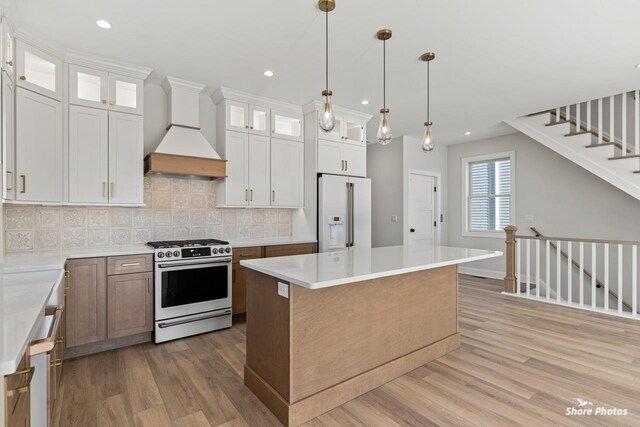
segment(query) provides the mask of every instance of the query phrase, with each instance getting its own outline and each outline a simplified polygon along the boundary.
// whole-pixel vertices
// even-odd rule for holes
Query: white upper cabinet
[[[226,113],[225,115],[226,129],[241,132],[248,132],[249,126],[249,104],[229,100],[225,100],[225,109]]]
[[[297,114],[284,112],[271,109],[271,132],[273,137],[298,141],[303,141],[303,118],[302,114]]]
[[[109,127],[109,113],[105,110],[72,105],[69,109],[69,170],[69,201],[75,203],[108,203]]]
[[[15,88],[12,81],[5,72],[2,72],[2,86],[1,90],[2,100],[2,127],[1,131],[2,145],[3,188],[3,199],[8,200],[15,200],[15,159],[14,152],[15,148],[14,105]]]
[[[343,154],[342,152],[344,144],[332,141],[319,140],[317,150],[317,168],[319,173],[340,174],[345,174],[345,170]]]
[[[15,40],[7,22],[6,18],[2,17],[1,26],[1,36],[0,47],[1,53],[0,58],[2,62],[0,69],[6,71],[11,79],[14,80],[15,72],[15,45],[14,47]]]
[[[108,100],[109,96],[108,87],[108,74],[109,73],[75,65],[69,65],[69,103],[71,104],[105,109],[108,108]]]
[[[143,132],[143,116],[115,112],[111,111],[109,115],[109,182],[108,195],[110,203],[121,204],[144,204],[143,190],[144,186],[144,172],[143,153],[144,149]]]
[[[143,80],[109,73],[109,110],[142,115],[143,113]]]
[[[296,208],[304,206],[304,144],[296,141],[271,138],[271,206],[279,207]]]
[[[61,203],[63,198],[63,160],[62,123],[62,103],[45,96],[17,87],[16,97],[16,199],[21,201]]]
[[[248,106],[249,116],[249,133],[254,134],[260,135],[269,136],[271,127],[270,116],[270,110],[267,108],[250,105]]]
[[[249,155],[248,159],[249,171],[248,175],[249,181],[249,206],[260,207],[268,207],[270,203],[270,138],[258,135],[249,135]]]
[[[16,40],[16,72],[18,77],[17,84],[22,87],[52,98],[59,101],[62,99],[62,89],[63,83],[62,62],[60,59],[42,51],[19,40]]]
[[[342,117],[334,115],[335,120],[335,124],[334,128],[330,131],[326,131],[319,126],[319,119],[318,122],[318,138],[324,140],[340,142],[343,140],[342,135]],[[323,112],[317,112],[318,119]]]
[[[350,117],[348,115],[336,114],[335,117],[335,126],[333,130],[329,132],[324,131],[318,124],[318,138],[321,139],[339,142],[347,142],[365,145],[365,130],[366,122],[361,119]],[[323,114],[320,111],[318,115]]]
[[[344,160],[344,172],[346,175],[353,176],[366,177],[366,146],[359,146],[351,144],[344,144],[342,148],[342,156]]]
[[[140,115],[143,115],[143,84],[142,80],[75,65],[71,64],[69,68],[69,104],[100,108]]]
[[[218,184],[222,186],[220,191],[216,193],[216,201],[219,206],[244,206],[248,205],[249,199],[249,190],[248,143],[249,136],[245,133],[229,131],[226,131],[224,145],[223,147],[218,146],[221,155],[227,161],[226,168],[227,178]]]

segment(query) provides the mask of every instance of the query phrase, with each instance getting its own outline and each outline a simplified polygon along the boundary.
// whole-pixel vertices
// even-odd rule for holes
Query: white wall
[[[145,155],[155,150],[166,133],[166,128],[168,124],[167,99],[167,95],[160,85],[153,83],[146,83],[144,87],[144,151]],[[207,139],[214,149],[216,148],[216,107],[211,98],[202,94],[200,96],[200,125],[203,136]]]
[[[465,191],[462,180],[461,159],[465,157],[515,150],[515,217],[512,221],[520,230],[518,234],[531,234],[528,228],[534,226],[545,235],[550,236],[623,240],[640,240],[640,223],[637,219],[640,211],[640,201],[632,197],[523,134],[517,133],[491,139],[475,141],[448,147],[448,209],[449,213],[448,240],[450,246],[456,246],[504,250],[504,238],[480,238],[462,237],[463,217],[463,199]],[[498,276],[505,274],[504,257],[467,264],[471,267],[498,272]],[[533,215],[533,223],[525,223],[524,215]]]
[[[382,146],[375,143],[367,145],[367,176],[372,179],[372,246],[376,247],[396,245],[402,245],[408,237],[408,230],[405,225],[408,221],[408,175],[410,169],[432,172],[440,175],[440,181],[437,185],[441,203],[440,210],[445,220],[444,224],[438,221],[438,227],[441,227],[441,239],[440,244],[445,245],[447,241],[446,225],[447,221],[446,209],[447,203],[447,147],[439,144],[432,153],[424,153],[421,148],[421,140],[409,137],[396,137],[388,146]],[[398,222],[392,222],[391,215],[398,215]]]

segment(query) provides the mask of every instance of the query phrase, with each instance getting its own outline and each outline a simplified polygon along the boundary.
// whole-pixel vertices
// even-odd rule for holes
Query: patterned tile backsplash
[[[177,177],[145,176],[144,197],[146,208],[74,206],[59,207],[32,205],[4,205],[4,231],[5,252],[47,250],[126,245],[155,240],[197,238],[244,239],[291,236],[291,211],[287,209],[220,209],[215,207],[215,185],[213,181]]]

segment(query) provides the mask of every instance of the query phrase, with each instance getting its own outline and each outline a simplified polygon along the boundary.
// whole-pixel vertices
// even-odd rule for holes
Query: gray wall
[[[448,147],[448,175],[449,193],[448,208],[449,214],[448,239],[449,245],[456,246],[504,250],[504,238],[475,238],[462,236],[463,219],[462,210],[465,189],[462,184],[461,159],[465,157],[515,150],[515,217],[512,222],[520,229],[519,234],[531,234],[527,228],[534,226],[546,236],[632,240],[640,240],[640,224],[637,220],[640,209],[640,201],[632,197],[523,134],[518,133],[490,139],[475,141]],[[495,258],[489,260],[468,264],[469,267],[504,273],[504,258]],[[531,215],[535,218],[530,224],[524,221],[525,215]]]

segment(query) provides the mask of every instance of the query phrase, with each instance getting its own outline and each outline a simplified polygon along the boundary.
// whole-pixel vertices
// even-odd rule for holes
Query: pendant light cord
[[[430,121],[430,67],[430,61],[427,61],[427,98],[426,102],[427,106],[427,121]]]
[[[383,40],[383,109],[386,109],[386,40]]]
[[[328,79],[328,68],[329,70],[328,61],[328,50],[329,46],[328,37],[328,6],[325,11],[325,56],[326,72],[325,77],[326,75],[326,90],[329,90]]]

